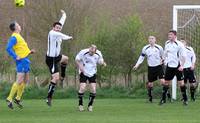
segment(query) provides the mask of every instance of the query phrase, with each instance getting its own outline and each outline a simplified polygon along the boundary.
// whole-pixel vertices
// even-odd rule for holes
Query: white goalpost
[[[189,41],[190,45],[192,45],[192,46],[196,52],[197,55],[199,53],[199,49],[198,47],[200,40],[200,5],[174,5],[173,8],[173,30],[176,30],[177,32],[177,37],[178,39],[183,38]],[[177,80],[175,76],[174,79],[172,81],[172,99],[176,100],[177,98]]]

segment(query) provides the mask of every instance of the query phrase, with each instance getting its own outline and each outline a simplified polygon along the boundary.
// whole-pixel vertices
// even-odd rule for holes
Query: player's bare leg
[[[63,81],[65,78],[65,73],[68,62],[69,59],[68,56],[62,55],[61,62],[60,60],[61,68],[61,75],[60,73],[61,86],[63,86]]]

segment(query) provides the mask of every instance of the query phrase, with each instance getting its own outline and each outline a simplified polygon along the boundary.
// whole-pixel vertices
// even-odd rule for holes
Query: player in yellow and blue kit
[[[17,104],[19,108],[23,108],[22,104],[21,103],[21,98],[26,84],[29,80],[30,62],[29,57],[28,59],[29,54],[31,54],[35,52],[35,50],[30,50],[26,42],[20,34],[21,30],[21,26],[16,22],[12,22],[9,27],[12,32],[12,34],[8,42],[7,47],[6,49],[9,55],[15,60],[16,64],[17,78],[16,82],[14,82],[10,91],[10,93],[6,100],[9,108],[13,109],[13,98],[15,95],[16,93],[16,97],[14,99],[14,103],[16,103]]]

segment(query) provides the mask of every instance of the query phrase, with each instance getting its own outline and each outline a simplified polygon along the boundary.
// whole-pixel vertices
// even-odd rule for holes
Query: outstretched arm
[[[55,35],[59,38],[63,40],[67,40],[72,39],[72,36],[69,36],[60,32],[54,32],[54,36]]]
[[[141,55],[138,60],[134,67],[132,67],[136,70],[144,60],[145,59],[145,55],[141,54]]]
[[[72,36],[69,36],[60,32],[54,32],[54,34],[63,40],[67,40],[72,39]],[[62,16],[59,22],[62,24],[62,28],[64,24],[66,19],[66,14],[64,10],[61,10]]]

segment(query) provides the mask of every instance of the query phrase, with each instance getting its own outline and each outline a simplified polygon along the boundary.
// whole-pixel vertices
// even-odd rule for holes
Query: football
[[[15,3],[16,7],[24,7],[25,4],[25,0],[15,0]]]

